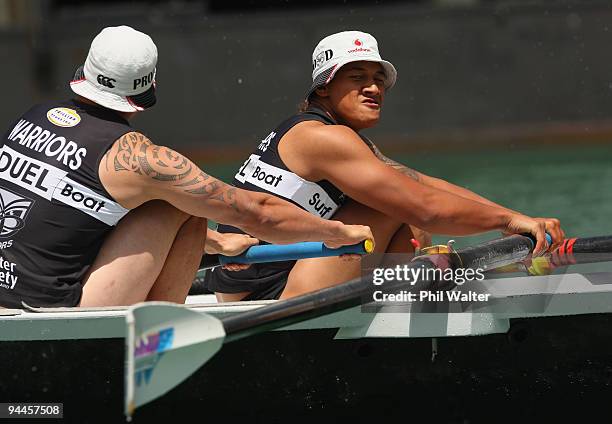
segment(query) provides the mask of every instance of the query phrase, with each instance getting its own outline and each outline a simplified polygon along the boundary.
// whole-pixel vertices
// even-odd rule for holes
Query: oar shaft
[[[574,238],[565,240],[560,249],[563,249],[570,253],[605,253],[612,254],[612,236],[600,236],[596,237]]]
[[[486,242],[476,246],[468,247],[461,249],[457,252],[461,258],[461,262],[460,266],[473,269],[480,268],[487,270],[499,268],[506,265],[518,262],[526,258],[531,252],[535,245],[533,241],[529,236],[516,235],[506,237]]]
[[[357,278],[346,283],[316,291],[222,319],[227,336],[225,342],[236,340],[248,336],[339,311],[361,304],[362,298],[371,294],[375,289],[370,278]],[[505,238],[491,241],[477,246],[461,249],[450,255],[460,260],[453,262],[453,267],[493,269],[507,264],[511,261],[520,261],[526,258],[534,247],[533,241],[528,237],[520,235],[514,235]],[[432,262],[425,258],[418,258],[410,263],[410,267],[436,268]],[[424,284],[433,282],[420,282]]]
[[[552,254],[551,261],[555,266],[562,266],[574,264],[582,264],[602,262],[612,260],[612,236],[599,236],[597,237],[573,238],[564,240],[560,247]]]
[[[373,242],[369,239],[356,244],[333,249],[326,246],[321,242],[305,242],[283,245],[276,245],[272,244],[252,246],[242,254],[235,256],[213,255],[204,255],[199,269],[207,269],[231,263],[248,264],[254,263],[286,261],[320,257],[337,256],[345,254],[357,254],[364,255],[373,251]]]

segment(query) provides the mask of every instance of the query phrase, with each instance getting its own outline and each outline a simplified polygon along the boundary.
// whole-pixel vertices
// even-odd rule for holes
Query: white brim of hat
[[[137,105],[130,101],[128,97],[119,95],[101,90],[86,79],[75,80],[70,82],[70,86],[73,92],[100,105],[110,109],[122,112],[136,112],[144,110],[144,108]]]
[[[306,96],[306,100],[317,88],[327,85],[332,80],[339,69],[346,64],[359,61],[376,62],[381,64],[384,70],[386,78],[385,83],[385,89],[388,90],[394,86],[397,80],[397,71],[393,64],[385,60],[379,60],[356,57],[354,58],[348,58],[320,73],[315,79]]]

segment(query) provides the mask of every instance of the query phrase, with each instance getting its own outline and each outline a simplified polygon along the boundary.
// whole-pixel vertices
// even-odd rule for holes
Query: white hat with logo
[[[156,101],[155,90],[155,77],[158,54],[156,46],[149,36],[128,26],[105,27],[93,40],[84,65],[78,68],[73,79],[70,83],[71,89],[77,94],[107,108],[124,112],[130,112],[141,111],[154,105]]]
[[[315,48],[312,55],[312,63],[313,67],[312,78],[313,82],[311,87],[307,94],[306,99],[313,93],[315,89],[324,86],[332,80],[338,70],[347,63],[358,61],[369,61],[381,63],[386,76],[385,85],[386,89],[390,89],[395,84],[397,77],[397,72],[395,67],[389,62],[381,58],[376,39],[371,35],[367,33],[359,31],[345,31],[330,35],[321,40]]]

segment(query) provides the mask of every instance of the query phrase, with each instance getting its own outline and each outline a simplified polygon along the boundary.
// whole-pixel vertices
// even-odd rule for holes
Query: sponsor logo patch
[[[172,348],[174,340],[174,327],[169,327],[153,333],[144,335],[135,341],[135,348],[134,352],[135,364],[135,380],[137,388],[143,385],[149,384],[153,372],[159,360],[163,356],[164,352]]]
[[[52,123],[57,126],[62,127],[73,127],[79,124],[81,120],[80,115],[74,110],[69,108],[60,107],[51,109],[47,113],[47,119]]]
[[[303,179],[297,175],[289,171],[274,166],[262,161],[258,155],[251,155],[238,171],[234,178],[242,183],[248,183],[263,189],[268,192],[272,193],[290,200],[296,203],[310,213],[325,219],[329,219],[339,207],[325,191],[322,187],[315,183]]]
[[[114,82],[116,82],[116,80],[114,79],[100,74],[100,75],[97,76],[97,82],[101,85],[105,86],[109,88],[115,88]]]
[[[313,69],[316,69],[320,67],[325,63],[331,59],[332,59],[334,54],[332,49],[328,49],[317,54],[317,55],[313,61]]]
[[[271,132],[265,139],[261,140],[260,145],[259,143],[258,149],[264,152],[266,151],[269,146],[272,139],[273,138],[277,135],[276,134],[275,132]]]
[[[16,234],[19,230],[25,226],[25,222],[27,215],[35,200],[32,200],[17,194],[12,191],[2,187],[0,187],[0,239],[9,238]]]

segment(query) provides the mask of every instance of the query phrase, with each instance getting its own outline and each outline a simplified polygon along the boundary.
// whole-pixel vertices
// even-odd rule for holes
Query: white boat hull
[[[441,337],[485,335],[507,332],[510,326],[510,319],[602,313],[612,312],[612,272],[588,274],[571,274],[536,277],[518,277],[494,279],[471,283],[469,287],[459,287],[455,290],[492,294],[489,302],[469,305],[460,302],[443,305],[444,310],[433,313],[416,313],[422,306],[418,304],[407,304],[384,307],[375,312],[364,312],[360,306],[282,328],[277,331],[285,331],[309,329],[338,329],[334,336],[338,339],[389,337]],[[126,330],[125,321],[126,307],[110,308],[55,308],[36,311],[8,309],[0,310],[0,341],[70,340],[89,339],[123,338]],[[221,317],[257,308],[275,301],[241,302],[218,304],[212,295],[189,296],[187,307],[199,312]]]

